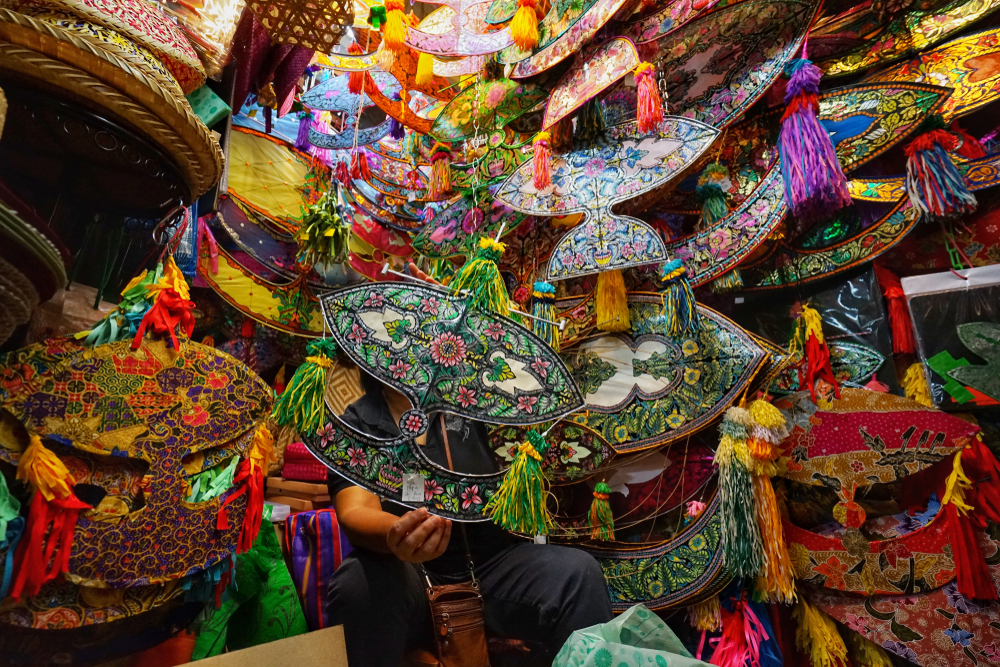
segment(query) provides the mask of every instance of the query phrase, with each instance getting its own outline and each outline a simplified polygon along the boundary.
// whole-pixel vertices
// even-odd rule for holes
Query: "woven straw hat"
[[[164,72],[158,72],[138,50],[130,51],[121,42],[109,38],[107,30],[82,27],[86,23],[78,21],[70,28],[52,21],[54,14],[47,14],[45,20],[7,9],[0,9],[0,72],[30,81],[32,86],[44,88],[103,109],[143,135],[174,161],[189,188],[188,201],[193,201],[217,182],[222,173],[223,159],[221,148],[176,88],[162,83]]]

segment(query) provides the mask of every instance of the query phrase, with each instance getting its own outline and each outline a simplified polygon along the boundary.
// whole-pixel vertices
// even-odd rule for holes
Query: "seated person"
[[[471,581],[466,555],[470,555],[484,601],[487,636],[517,639],[543,646],[551,661],[572,631],[613,619],[604,575],[593,557],[577,549],[551,545],[537,545],[512,536],[493,522],[460,523],[432,515],[422,508],[414,511],[387,501],[384,505],[376,495],[331,472],[328,483],[338,520],[354,548],[330,582],[329,617],[332,624],[344,624],[350,667],[397,667],[407,649],[433,646],[432,628],[421,563],[433,585]],[[429,431],[416,441],[430,460],[446,468],[470,474],[491,474],[499,470],[488,448],[483,424],[448,414],[431,414]],[[356,429],[381,439],[399,436],[398,419],[411,405],[405,396],[362,372],[363,397],[348,407],[341,419]]]

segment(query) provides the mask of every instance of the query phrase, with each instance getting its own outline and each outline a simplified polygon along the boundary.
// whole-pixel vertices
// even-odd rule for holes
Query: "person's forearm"
[[[391,553],[386,541],[387,535],[391,526],[397,521],[398,517],[378,509],[367,507],[354,507],[343,513],[338,513],[338,521],[352,545],[380,553]]]

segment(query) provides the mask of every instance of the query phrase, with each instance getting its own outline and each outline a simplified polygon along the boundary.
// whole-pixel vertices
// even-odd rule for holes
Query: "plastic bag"
[[[706,663],[693,658],[674,633],[660,618],[641,604],[631,608],[610,622],[589,627],[573,632],[553,661],[553,667],[663,667],[707,667]]]

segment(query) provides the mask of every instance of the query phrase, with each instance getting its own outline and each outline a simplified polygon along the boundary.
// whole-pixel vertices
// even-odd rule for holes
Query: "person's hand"
[[[410,262],[408,264],[409,271],[411,275],[419,279],[434,284],[438,285],[442,284],[417,267],[416,263]]]
[[[449,543],[452,527],[452,521],[430,514],[424,507],[404,514],[390,528],[386,538],[387,545],[392,553],[404,562],[421,563],[434,559],[443,554]]]

